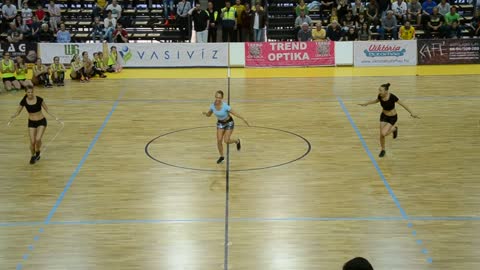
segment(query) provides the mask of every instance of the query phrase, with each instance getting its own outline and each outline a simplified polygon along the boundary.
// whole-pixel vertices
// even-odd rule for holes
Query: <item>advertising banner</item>
[[[354,41],[354,66],[411,66],[417,64],[417,44],[416,40],[390,40],[380,41],[377,40],[373,41]]]
[[[333,41],[325,41],[323,42],[265,42],[261,43],[257,42],[253,43],[245,43],[245,66],[250,67],[300,66],[331,66],[335,65],[335,46]]]
[[[435,40],[418,40],[418,60],[420,65],[439,64],[480,64],[480,39],[437,39]]]
[[[30,43],[20,42],[16,43],[1,43],[0,59],[5,51],[10,53],[12,59],[14,60],[16,56],[21,56],[25,59],[25,63],[35,63],[38,56],[37,51],[37,43]]]
[[[228,43],[117,43],[115,44],[108,44],[109,51],[113,45],[117,48],[119,59],[124,67],[224,67],[228,66]],[[99,52],[103,50],[103,45],[99,43],[68,44],[40,43],[40,51],[43,63],[52,63],[54,56],[59,56],[62,63],[69,63],[73,55],[80,54],[86,50],[91,58],[94,52]]]

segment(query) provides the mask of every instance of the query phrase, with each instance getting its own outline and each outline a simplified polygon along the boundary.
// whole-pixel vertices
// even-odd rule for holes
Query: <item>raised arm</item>
[[[230,114],[235,116],[243,120],[247,126],[251,126],[249,124],[246,120],[247,119],[245,119],[236,112],[232,110],[229,111]]]
[[[379,102],[378,98],[376,98],[376,99],[368,101],[368,102],[359,104],[357,105],[364,106],[365,106],[377,103]]]
[[[416,118],[420,118],[419,116],[415,114],[410,110],[406,104],[399,100],[396,102],[403,107],[403,108],[409,112],[412,117]]]

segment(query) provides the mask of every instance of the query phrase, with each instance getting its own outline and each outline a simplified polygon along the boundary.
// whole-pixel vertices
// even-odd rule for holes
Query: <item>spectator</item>
[[[371,40],[371,32],[370,27],[367,23],[363,23],[361,27],[358,32],[358,39],[361,41],[366,41]]]
[[[450,12],[451,5],[445,0],[441,0],[441,1],[437,6],[438,10],[439,8],[439,13],[443,16]]]
[[[87,51],[83,51],[85,52],[82,52],[82,59],[81,59],[85,73],[85,79],[86,81],[90,81],[90,76],[91,78],[94,72],[94,64],[92,60],[90,59]]]
[[[218,11],[214,9],[214,7],[213,2],[208,1],[208,5],[207,10],[206,10],[209,15],[209,19],[208,38],[208,42],[217,42],[217,36],[218,26],[220,21],[220,17],[218,15]]]
[[[15,66],[14,62],[11,58],[10,60],[11,55],[8,51],[4,51],[3,54],[3,58],[0,62],[0,72],[2,73],[2,77],[5,88],[8,91],[15,89],[19,89],[21,88],[20,83],[16,80],[15,75]]]
[[[51,74],[51,79],[56,86],[64,86],[64,82],[65,74],[66,69],[62,63],[60,63],[59,58],[58,56],[55,56],[53,60],[53,64],[50,66]]]
[[[42,24],[40,29],[38,32],[38,41],[41,42],[53,42],[54,40],[54,36],[53,32],[49,29],[49,27],[47,23],[43,23],[45,24]]]
[[[393,12],[397,19],[397,22],[402,23],[406,20],[406,16],[408,8],[407,4],[405,1],[401,0],[396,0],[398,1],[393,2],[392,7]]]
[[[365,7],[361,1],[362,0],[355,0],[355,1],[354,5],[352,9],[352,13],[355,19],[361,14],[364,14],[365,12]]]
[[[411,0],[409,4],[408,3],[407,17],[409,21],[415,20],[417,25],[420,25],[421,23],[422,11],[422,7],[418,0]]]
[[[231,6],[230,0],[226,0],[225,3],[225,7],[221,9],[222,27],[222,41],[226,43],[229,39],[231,43],[232,42],[236,42],[236,39],[234,34],[234,30],[237,26],[236,25],[236,20],[237,14],[235,8]],[[177,13],[178,11],[178,6],[177,8]]]
[[[392,37],[392,39],[397,39],[397,21],[393,11],[389,10],[388,12],[387,10],[387,14],[383,19],[382,17],[381,26],[379,29],[380,39],[383,40],[385,39],[385,33],[390,33]]]
[[[427,25],[425,29],[427,39],[428,38],[432,38],[434,33],[438,35],[439,37],[443,37],[445,35],[445,31],[444,18],[440,13],[439,15],[439,11],[437,7],[436,6],[433,10],[432,15],[429,16],[427,20]]]
[[[113,15],[111,10],[108,10],[107,12],[107,16],[104,20],[104,24],[105,32],[104,39],[105,39],[110,43],[114,42],[113,41],[113,33],[117,24],[117,22],[115,18],[113,18]]]
[[[128,43],[128,34],[126,30],[124,29],[123,28],[122,24],[118,23],[117,22],[117,27],[115,31],[113,33],[113,41],[116,43]]]
[[[26,1],[24,1],[22,5],[23,5],[23,7],[21,11],[21,15],[23,23],[29,26],[33,23],[33,14],[32,10],[28,7],[28,2]]]
[[[108,2],[105,0],[97,0],[94,2],[96,2],[94,6],[93,7],[92,14],[93,18],[98,17],[103,18],[105,15],[105,10],[107,6]]]
[[[10,24],[10,30],[6,33],[8,33],[7,39],[9,43],[15,43],[19,42],[23,40],[23,34],[21,30],[17,28],[15,23],[13,22],[11,23]]]
[[[428,21],[429,16],[433,14],[433,9],[438,5],[432,0],[425,0],[422,4],[422,24]]]
[[[347,32],[348,31],[350,27],[355,27],[355,20],[351,10],[349,10],[343,19],[342,23],[343,27],[343,31]]]
[[[163,0],[164,13],[165,19],[168,23],[169,15],[173,15],[174,9],[174,1],[172,0]]]
[[[372,265],[369,262],[369,261],[364,258],[360,257],[356,257],[356,258],[350,260],[344,264],[343,269],[344,270],[374,270]]]
[[[60,26],[60,30],[56,33],[57,39],[57,43],[70,43],[71,41],[71,35],[69,31],[67,30],[66,29],[65,24],[61,23]]]
[[[303,23],[308,23],[306,24],[310,25],[312,24],[312,20],[309,16],[305,15],[304,11],[300,11],[300,16],[297,17],[295,21],[295,30],[294,30],[296,34],[296,38],[298,38],[298,33],[301,29],[301,25],[303,25]]]
[[[234,31],[234,35],[237,41],[241,42],[245,41],[243,39],[243,32],[242,34],[243,28],[243,14],[245,11],[246,7],[242,4],[241,5],[241,0],[235,0],[236,4],[233,7],[235,8],[236,14],[236,30]]]
[[[33,18],[33,22],[30,28],[30,35],[27,35],[28,38],[29,36],[30,41],[38,41],[38,35],[41,28],[42,23],[38,20],[37,16],[34,16]]]
[[[352,10],[352,7],[348,0],[339,0],[338,3],[337,7],[333,6],[331,7],[330,11],[332,14],[333,16],[333,10],[335,10],[335,15],[336,17],[331,16],[330,21],[330,23],[334,21],[342,21],[345,16],[347,13],[347,12]]]
[[[177,5],[177,15],[176,22],[178,26],[180,31],[182,32],[183,38],[185,40],[188,34],[188,12],[191,8],[191,4],[185,0],[181,0]]]
[[[100,20],[100,18],[99,17],[95,17],[94,22],[92,28],[92,34],[91,34],[94,44],[97,39],[97,38],[101,41],[99,42],[103,42],[105,34],[104,27],[104,26]],[[111,39],[111,35],[110,33],[110,37]]]
[[[35,16],[36,16],[39,22],[43,24],[45,21],[46,17],[46,13],[41,4],[38,4],[37,9],[35,12]]]
[[[327,28],[326,35],[327,35],[327,39],[333,41],[342,41],[343,39],[343,32],[340,26],[337,21],[333,21]]]
[[[471,36],[479,36],[480,34],[480,9],[478,10],[477,11],[477,16],[474,17],[471,22]]]
[[[355,31],[355,27],[350,27],[346,33],[344,37],[344,40],[347,41],[357,41],[358,39],[358,33]]]
[[[406,21],[403,26],[400,27],[399,32],[399,39],[404,40],[411,40],[415,39],[415,28],[412,26],[411,25],[409,21]]]
[[[84,78],[88,77],[87,76],[84,69],[83,64],[80,60],[80,58],[78,54],[77,54],[73,56],[73,57],[70,64],[70,78],[73,80],[78,80],[83,83],[84,82],[89,82],[84,79]]]
[[[42,64],[41,58],[37,58],[36,63],[33,67],[32,82],[35,85],[43,85],[47,88],[51,88],[53,86],[50,82],[49,76],[50,70],[46,66]]]
[[[119,72],[122,70],[122,66],[118,54],[116,46],[112,46],[109,53],[108,49],[108,45],[107,43],[103,43],[103,53],[105,56],[104,61],[107,65],[107,72]]]
[[[312,33],[311,31],[308,23],[304,22],[303,24],[302,22],[301,28],[298,33],[297,41],[311,41],[312,39]]]
[[[104,64],[102,56],[103,58],[103,56],[101,52],[100,52],[92,54],[94,58],[93,61],[94,65],[93,66],[93,72],[92,77],[94,77],[98,74],[100,78],[104,78],[108,77],[104,74],[106,71],[106,67]]]
[[[252,23],[254,15],[255,14],[250,5],[247,1],[245,4],[245,10],[242,14],[242,38],[243,42],[252,42],[253,40],[253,27]]]
[[[11,23],[14,22],[15,18],[17,15],[17,9],[15,5],[11,4],[10,0],[5,0],[5,2],[3,6],[2,7],[2,32],[5,32]]]
[[[298,4],[295,8],[295,12],[297,17],[300,16],[300,12],[303,11],[305,15],[309,15],[309,9],[307,5],[305,4],[304,0],[300,0]]]
[[[333,7],[331,11],[331,13],[329,23],[332,23],[333,21],[337,21],[338,23],[339,19],[340,18],[341,18],[343,22],[343,18],[344,18],[346,13],[350,11],[351,10],[346,11],[344,15],[342,16],[338,16],[337,13],[338,15],[337,10],[337,8]]]
[[[451,25],[453,21],[457,21],[457,23],[460,19],[460,15],[455,11],[457,10],[456,6],[452,6],[450,9],[450,12],[445,15],[444,17],[446,25]],[[441,15],[440,11],[439,9],[439,12]]]
[[[208,41],[208,33],[209,19],[209,15],[206,11],[201,9],[200,5],[201,4],[197,2],[195,7],[188,11],[188,12],[192,17],[196,34],[196,42],[199,43],[207,43]]]
[[[391,1],[389,0],[378,0],[379,17],[379,21],[386,16],[387,11],[391,9]]]
[[[119,4],[118,6],[117,0],[112,0],[112,3],[107,6],[106,9],[108,11],[112,11],[112,17],[116,19],[116,21],[119,21],[121,17],[122,13],[122,8]]]
[[[254,36],[254,41],[257,42],[264,42],[265,40],[265,29],[267,25],[267,16],[264,10],[261,6],[259,1],[257,1],[255,5],[255,12],[252,18],[252,22],[251,23],[253,28]]]
[[[59,6],[55,4],[56,3],[52,0],[50,0],[48,7],[49,19],[51,30],[55,33],[58,31],[58,27],[61,21],[61,11]]]
[[[454,39],[461,38],[462,36],[462,31],[457,20],[455,20],[447,27],[446,38]]]
[[[367,23],[367,21],[365,17],[364,13],[360,13],[357,17],[355,21],[355,27],[356,29],[360,29],[364,23]]]
[[[366,12],[368,23],[373,26],[374,26],[374,28],[378,25],[379,25],[380,20],[379,19],[379,12],[378,5],[376,0],[370,0],[369,4],[368,4]]]
[[[315,41],[322,41],[326,40],[326,32],[323,28],[321,23],[317,23],[316,26],[316,28],[312,30],[312,39]]]
[[[321,1],[320,9],[320,13],[323,13],[329,11],[336,5],[336,1],[332,0],[321,0],[320,3]]]
[[[26,88],[29,86],[33,87],[33,83],[29,80],[25,79],[28,72],[28,67],[26,66],[24,58],[21,56],[17,56],[16,58],[15,71],[16,75],[15,76],[16,79],[19,83],[21,87]]]

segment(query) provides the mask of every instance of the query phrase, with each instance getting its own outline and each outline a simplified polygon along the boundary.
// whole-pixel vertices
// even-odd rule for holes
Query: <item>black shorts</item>
[[[16,78],[14,77],[10,77],[6,78],[3,78],[3,82],[10,81],[11,82],[16,80]]]
[[[31,128],[39,128],[37,127],[42,126],[46,127],[47,126],[47,122],[46,118],[44,118],[42,119],[37,121],[29,120],[28,121],[28,127]]]
[[[234,129],[234,122],[233,118],[230,118],[225,121],[217,121],[217,128],[220,129],[230,130]]]
[[[392,116],[388,116],[383,113],[381,113],[380,118],[380,122],[384,122],[389,123],[393,126],[397,121],[398,120],[398,116],[396,115]]]

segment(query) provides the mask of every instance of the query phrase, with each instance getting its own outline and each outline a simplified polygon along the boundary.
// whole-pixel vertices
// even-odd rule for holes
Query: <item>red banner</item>
[[[245,43],[245,67],[261,67],[284,66],[335,66],[335,45],[333,41],[323,41],[321,42],[275,42],[253,43]]]

